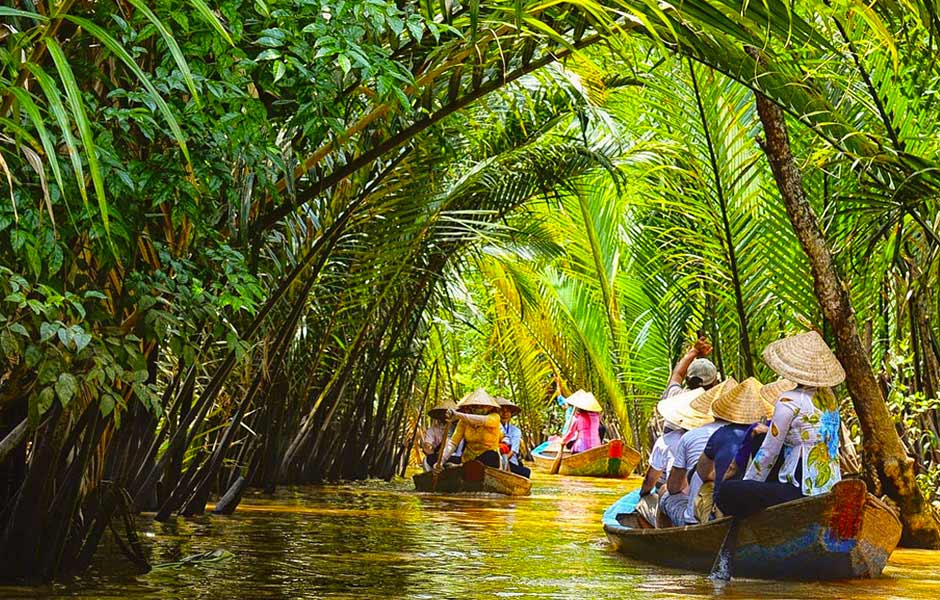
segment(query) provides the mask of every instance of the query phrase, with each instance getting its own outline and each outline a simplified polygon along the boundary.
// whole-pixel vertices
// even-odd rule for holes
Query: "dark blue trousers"
[[[512,473],[528,478],[531,476],[531,470],[524,466],[516,464],[509,462],[509,468]]]
[[[717,493],[716,502],[722,513],[727,516],[747,516],[774,505],[804,497],[800,488],[788,483],[750,481],[752,480],[727,480],[722,483]]]
[[[474,459],[482,463],[486,466],[498,469],[500,466],[500,460],[499,455],[496,451],[492,450],[487,450]]]

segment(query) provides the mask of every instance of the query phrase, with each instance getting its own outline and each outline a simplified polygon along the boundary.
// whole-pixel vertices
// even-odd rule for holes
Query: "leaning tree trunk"
[[[800,173],[792,155],[783,111],[764,96],[757,93],[757,107],[766,137],[763,147],[794,230],[809,259],[813,275],[815,294],[836,338],[837,354],[846,372],[846,383],[862,428],[865,464],[863,471],[870,490],[876,495],[886,494],[899,505],[903,526],[902,545],[929,548],[940,548],[940,531],[931,509],[915,480],[914,461],[909,458],[896,430],[870,363],[870,358],[863,348],[848,293],[844,287],[816,216],[806,197]]]

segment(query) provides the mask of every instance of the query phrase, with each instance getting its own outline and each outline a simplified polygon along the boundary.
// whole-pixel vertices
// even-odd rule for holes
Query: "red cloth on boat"
[[[600,413],[590,412],[578,409],[575,414],[570,428],[563,438],[562,445],[574,440],[574,444],[572,448],[572,453],[582,452],[601,445],[598,427],[600,420]]]

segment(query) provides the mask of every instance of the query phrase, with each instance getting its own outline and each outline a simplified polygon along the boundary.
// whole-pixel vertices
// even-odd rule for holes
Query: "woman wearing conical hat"
[[[458,420],[458,425],[445,447],[443,457],[445,462],[451,457],[461,442],[465,442],[461,459],[463,463],[476,460],[489,467],[500,468],[499,445],[502,435],[499,405],[484,389],[478,388],[464,397],[457,405],[457,409],[448,411],[448,415]]]
[[[836,399],[830,388],[842,382],[846,376],[842,366],[818,333],[812,331],[771,343],[764,351],[763,359],[778,375],[798,385],[794,389],[780,393],[767,434],[742,480],[723,483],[717,497],[719,507],[725,515],[747,515],[773,505],[803,497],[827,493],[841,478],[839,455],[839,440],[840,420]],[[771,480],[767,479],[782,452],[783,460],[778,476]]]
[[[448,411],[456,408],[456,404],[452,400],[448,399],[441,402],[428,411],[428,414],[431,419],[431,423],[425,433],[421,446],[421,448],[425,455],[425,459],[423,465],[425,471],[430,471],[437,462],[438,454],[444,441],[447,436],[447,417]],[[451,461],[455,460],[452,456]]]
[[[797,384],[785,379],[781,379],[772,383],[761,386],[758,393],[765,413],[764,417],[749,427],[746,435],[740,444],[732,462],[724,470],[724,474],[720,480],[741,479],[751,459],[762,444],[769,429],[769,424],[774,412],[776,402],[782,393],[794,389]]]
[[[603,409],[592,393],[580,389],[564,400],[570,405],[574,407],[573,417],[567,431],[563,433],[562,444],[563,448],[567,446],[571,448],[572,453],[582,452],[601,445],[599,432],[600,414]]]
[[[752,377],[727,390],[711,406],[715,419],[728,423],[714,432],[709,439],[696,466],[696,472],[703,482],[697,497],[693,500],[696,519],[700,522],[706,522],[715,514],[714,507],[715,498],[724,480],[734,476],[734,470],[730,469],[742,446],[754,436],[760,423],[772,414],[773,406],[764,399],[766,392],[778,393],[792,388],[796,385],[784,380],[765,386]],[[771,394],[772,401],[777,398]],[[740,478],[743,473],[735,476]]]

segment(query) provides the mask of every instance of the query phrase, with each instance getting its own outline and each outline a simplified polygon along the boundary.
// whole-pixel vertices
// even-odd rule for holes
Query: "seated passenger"
[[[672,466],[677,446],[685,430],[672,421],[680,418],[679,405],[685,406],[688,412],[688,403],[705,392],[704,387],[663,398],[657,405],[657,411],[664,420],[664,432],[655,441],[649,457],[649,466],[640,489],[640,499],[635,510],[651,525],[656,526],[660,499],[665,490],[666,478]]]
[[[721,396],[712,404],[712,412],[716,419],[722,420],[728,423],[714,432],[709,439],[697,464],[696,470],[703,483],[696,498],[693,499],[696,520],[701,524],[722,515],[714,506],[717,493],[724,481],[735,477],[734,470],[730,469],[744,441],[755,434],[755,425],[772,414],[773,406],[763,399],[764,388],[774,388],[777,393],[795,386],[791,383],[786,381],[764,386],[755,378],[751,377]]]
[[[711,412],[712,403],[724,392],[736,386],[737,382],[731,377],[727,380],[713,387],[689,402],[687,406],[678,405],[675,423],[687,429],[680,439],[675,452],[675,459],[667,477],[667,494],[661,499],[661,508],[674,527],[697,523],[694,512],[694,500],[702,483],[695,470],[699,458],[712,433],[727,423],[715,419]]]
[[[528,478],[532,472],[522,464],[519,453],[522,436],[521,431],[518,427],[510,423],[512,417],[521,411],[520,407],[505,398],[497,398],[496,400],[500,406],[500,413],[503,437],[500,446],[500,452],[506,463],[505,468],[513,473]]]
[[[724,481],[717,497],[718,506],[725,515],[746,516],[770,506],[803,497],[827,493],[841,478],[839,455],[840,420],[837,401],[829,388],[842,382],[845,376],[844,369],[817,332],[808,332],[769,344],[762,355],[765,361],[778,375],[798,384],[795,389],[781,393],[765,438],[741,481]],[[783,464],[775,481],[766,480],[783,449]]]
[[[475,459],[487,466],[499,469],[500,464],[499,455],[499,444],[502,437],[502,431],[500,425],[499,404],[488,395],[481,387],[467,394],[457,405],[457,409],[448,411],[448,416],[457,419],[458,423],[454,433],[448,441],[444,450],[444,462],[450,458],[461,443],[465,442],[461,458],[463,464]]]
[[[602,408],[592,393],[580,389],[565,400],[568,404],[574,407],[574,413],[568,430],[564,432],[562,440],[562,448],[569,447],[572,453],[582,452],[601,445],[598,429]]]
[[[431,418],[431,423],[425,433],[421,446],[422,451],[426,455],[422,465],[425,471],[430,471],[437,462],[437,461],[442,444],[449,433],[445,430],[447,427],[447,412],[457,407],[452,401],[448,399],[440,403],[429,411],[428,414]],[[456,457],[452,456],[450,460],[459,464],[459,456]]]

